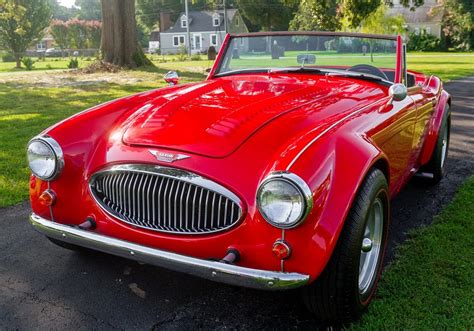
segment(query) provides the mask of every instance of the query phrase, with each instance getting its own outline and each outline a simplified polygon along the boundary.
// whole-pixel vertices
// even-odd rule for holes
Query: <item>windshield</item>
[[[308,35],[273,35],[265,36],[257,35],[255,36],[236,36],[232,37],[216,74],[221,75],[243,72],[262,71],[267,71],[296,68],[314,68],[321,69],[325,72],[330,71],[338,72],[343,71],[348,74],[370,75],[393,82],[395,77],[397,43],[395,39],[379,39],[366,37],[352,36]]]

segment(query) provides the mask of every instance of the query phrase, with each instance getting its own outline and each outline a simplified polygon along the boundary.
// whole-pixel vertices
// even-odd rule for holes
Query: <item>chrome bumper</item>
[[[279,290],[299,287],[308,283],[310,276],[297,273],[287,273],[254,269],[231,265],[220,262],[199,259],[144,246],[87,231],[74,227],[53,222],[40,217],[32,212],[30,216],[30,222],[37,231],[47,236],[64,242],[119,256],[157,266],[197,276],[219,282],[250,288],[272,290]]]

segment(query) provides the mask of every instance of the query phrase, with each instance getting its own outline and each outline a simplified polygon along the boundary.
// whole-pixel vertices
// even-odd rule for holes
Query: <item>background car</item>
[[[62,55],[62,54],[61,50],[54,48],[48,48],[44,53],[45,56],[48,57],[57,57]]]

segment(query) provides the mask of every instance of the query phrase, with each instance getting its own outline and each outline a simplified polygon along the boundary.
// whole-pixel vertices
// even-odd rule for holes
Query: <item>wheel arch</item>
[[[311,231],[312,240],[307,243],[306,251],[302,257],[297,259],[290,259],[285,262],[285,266],[292,271],[309,272],[299,265],[309,260],[313,261],[313,269],[309,273],[312,281],[318,277],[325,268],[333,253],[356,197],[364,182],[372,169],[377,169],[381,171],[386,179],[388,187],[388,194],[390,200],[390,170],[389,161],[385,154],[371,141],[361,135],[352,133],[333,138],[327,146],[321,141],[319,146],[314,146],[305,152],[291,170],[303,178],[309,178],[313,179],[309,184],[313,192],[314,206],[310,222],[306,221],[302,226],[286,232],[286,237],[290,243],[294,242],[308,236],[307,232]],[[305,164],[316,164],[317,160],[326,160],[317,171],[308,169]]]
[[[421,154],[420,161],[420,166],[427,164],[430,160],[433,154],[435,148],[439,130],[440,130],[443,120],[445,116],[449,116],[451,109],[452,103],[452,99],[450,95],[444,89],[438,98],[438,102],[436,104],[434,112],[430,121],[429,126]]]

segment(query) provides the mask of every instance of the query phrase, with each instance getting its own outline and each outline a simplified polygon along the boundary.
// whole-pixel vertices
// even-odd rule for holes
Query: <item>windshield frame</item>
[[[224,63],[225,55],[227,52],[232,39],[236,38],[249,37],[281,36],[324,36],[347,37],[354,37],[374,39],[389,40],[396,41],[396,57],[395,78],[392,84],[401,83],[406,75],[407,68],[402,64],[406,61],[406,57],[404,60],[403,43],[401,36],[389,35],[367,34],[363,33],[341,32],[315,31],[287,31],[283,32],[259,32],[249,33],[227,34],[225,38],[211,70],[207,78],[209,80],[220,76],[218,73]]]

